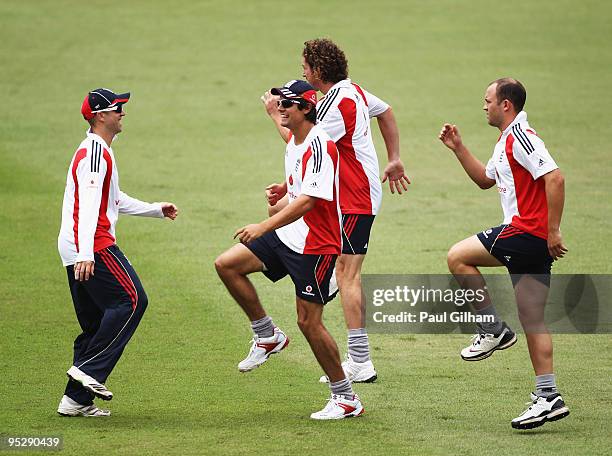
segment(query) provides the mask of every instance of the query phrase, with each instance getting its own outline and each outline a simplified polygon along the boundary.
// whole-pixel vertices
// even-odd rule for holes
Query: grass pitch
[[[351,78],[392,104],[401,130],[403,160],[413,182],[409,194],[397,198],[385,191],[383,209],[374,226],[365,273],[445,273],[445,251],[456,241],[501,220],[496,192],[482,192],[470,183],[453,156],[435,138],[445,120],[458,124],[468,147],[486,161],[498,134],[487,125],[480,107],[487,82],[506,74],[519,78],[528,88],[528,116],[567,177],[563,234],[571,253],[554,267],[555,272],[612,273],[605,250],[610,234],[611,173],[606,128],[610,123],[611,7],[604,1],[475,2],[312,2],[299,8],[289,2],[57,2],[5,0],[0,6],[0,95],[0,197],[0,434],[64,436],[64,454],[290,454],[323,453],[467,455],[499,452],[517,454],[604,454],[610,452],[612,341],[609,335],[558,335],[554,337],[557,380],[572,413],[568,418],[530,432],[513,432],[508,422],[521,411],[534,382],[523,338],[515,347],[478,364],[462,363],[457,352],[468,340],[460,335],[373,335],[370,342],[380,379],[376,384],[356,386],[368,411],[363,418],[333,423],[311,422],[308,414],[324,405],[327,388],[317,383],[320,371],[296,325],[291,282],[274,285],[255,275],[254,280],[267,310],[293,339],[289,349],[249,375],[238,374],[235,364],[248,352],[249,324],[217,278],[212,264],[216,255],[231,245],[235,228],[264,218],[263,187],[283,177],[283,148],[258,99],[267,88],[300,76],[300,53],[304,40],[327,35],[342,45],[349,59]],[[111,419],[62,419],[55,414],[78,329],[56,246],[67,165],[86,128],[78,111],[85,92],[99,86],[132,91],[122,134],[114,145],[124,191],[142,199],[175,201],[182,211],[176,223],[124,217],[118,225],[118,242],[139,273],[151,302],[145,318],[108,383],[114,394]],[[326,308],[326,321],[343,351],[347,340],[338,299]],[[385,151],[377,135],[378,152]]]

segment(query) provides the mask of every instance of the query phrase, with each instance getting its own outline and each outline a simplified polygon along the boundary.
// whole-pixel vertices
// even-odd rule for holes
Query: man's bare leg
[[[263,270],[263,264],[254,253],[242,244],[236,244],[217,258],[215,262],[216,269],[221,279],[232,296],[241,307],[248,317],[251,323],[251,327],[255,335],[248,356],[238,364],[238,369],[242,372],[247,372],[266,362],[270,355],[280,352],[288,345],[289,340],[281,330],[276,329],[271,317],[267,316],[260,302],[252,282],[247,278],[248,274]]]
[[[462,358],[467,361],[477,361],[489,357],[494,351],[508,348],[516,342],[516,334],[500,320],[486,288],[486,283],[477,267],[495,267],[504,266],[488,252],[478,238],[474,235],[455,244],[448,252],[447,261],[449,269],[453,274],[462,288],[478,291],[483,298],[481,302],[474,302],[474,308],[477,315],[491,317],[492,321],[478,324],[478,333],[473,340],[472,344],[461,351]]]

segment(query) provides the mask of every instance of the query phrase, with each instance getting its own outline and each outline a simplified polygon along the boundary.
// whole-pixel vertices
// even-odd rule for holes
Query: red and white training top
[[[337,146],[320,126],[313,126],[303,143],[296,145],[292,135],[286,147],[285,162],[288,201],[289,205],[302,194],[308,195],[316,198],[315,206],[301,218],[285,226],[276,229],[276,233],[282,242],[293,251],[303,254],[330,254],[341,255],[341,215],[338,200],[339,179],[338,174],[339,163]]]
[[[119,213],[135,215],[164,218],[160,203],[146,203],[131,197],[121,191],[119,187],[119,178],[115,160],[112,150],[100,136],[88,131],[86,139],[81,143],[74,155],[68,171],[62,209],[62,222],[58,240],[58,248],[64,267],[83,261],[94,261],[94,253],[100,250],[115,244],[115,226]]]
[[[343,214],[361,214],[376,215],[379,209],[382,199],[379,164],[370,129],[370,118],[380,115],[388,109],[389,105],[347,79],[335,84],[317,104],[317,119],[319,123],[336,144],[340,154],[340,206]]]
[[[514,120],[502,133],[494,149],[493,155],[486,167],[486,176],[495,179],[501,199],[504,216],[503,224],[509,224],[521,230],[544,239],[548,238],[548,209],[545,191],[544,182],[540,177],[558,168],[542,141],[528,124],[526,112],[521,111]]]

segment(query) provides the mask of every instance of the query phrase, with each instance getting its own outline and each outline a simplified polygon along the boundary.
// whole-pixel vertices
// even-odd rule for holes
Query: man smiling
[[[289,274],[294,284],[299,326],[324,372],[330,379],[331,397],[322,411],[311,414],[311,418],[320,420],[337,419],[362,415],[363,408],[341,366],[338,347],[322,322],[323,307],[338,293],[333,273],[336,260],[341,251],[341,221],[338,202],[338,151],[335,144],[321,128],[316,126],[316,90],[305,81],[294,80],[279,88],[275,88],[271,91],[279,96],[278,108],[282,125],[290,131],[285,157],[285,174],[288,192],[277,205],[276,212],[261,223],[248,225],[238,230],[235,235],[241,242],[220,255],[215,262],[217,272],[231,294],[249,318],[254,336],[249,354],[237,367],[242,372],[247,372],[265,363],[271,354],[280,353],[290,341],[265,312],[247,275],[261,270],[274,283]]]
[[[315,39],[305,42],[302,57],[303,77],[325,96],[317,102],[317,123],[335,142],[340,154],[339,201],[342,217],[343,246],[336,270],[345,320],[348,332],[347,358],[342,365],[350,380],[355,383],[370,383],[376,381],[378,375],[371,360],[369,340],[365,326],[365,305],[361,281],[361,271],[370,242],[371,227],[382,203],[382,187],[379,176],[379,164],[370,129],[370,119],[376,117],[386,146],[389,162],[384,168],[382,182],[388,181],[391,192],[400,194],[408,189],[409,180],[405,173],[400,156],[399,130],[391,107],[386,103],[350,80],[348,76],[348,62],[344,53],[337,44],[328,39]],[[289,139],[288,130],[281,124],[274,94],[267,92],[262,97],[266,110],[285,142]],[[266,190],[270,206],[274,206],[286,191],[286,183],[269,185]],[[319,381],[329,381],[324,375]]]
[[[104,384],[115,366],[138,325],[148,304],[147,296],[133,267],[115,243],[115,227],[119,214],[175,219],[179,211],[173,203],[146,203],[131,197],[120,190],[117,165],[111,145],[116,135],[122,131],[123,107],[130,97],[129,93],[117,94],[107,89],[101,88],[89,92],[82,103],[81,113],[90,126],[86,136],[73,156],[67,175],[62,212],[62,222],[58,240],[58,249],[67,273],[70,290],[76,314],[82,332],[74,341],[73,365],[66,371],[69,379],[57,413],[66,416],[109,416],[111,411],[98,409],[93,402],[94,396],[109,401],[114,397]]]

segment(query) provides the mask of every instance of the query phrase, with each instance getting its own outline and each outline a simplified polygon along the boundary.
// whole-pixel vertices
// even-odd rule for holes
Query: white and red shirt
[[[113,151],[100,136],[88,131],[86,139],[81,143],[74,155],[68,171],[62,209],[62,222],[58,240],[58,248],[64,267],[83,261],[94,261],[94,253],[100,250],[115,244],[115,226],[119,213],[135,215],[164,218],[160,203],[146,203],[131,197],[121,191],[119,187],[119,178]]]
[[[341,215],[338,200],[338,192],[339,180],[338,176],[339,162],[337,146],[320,126],[313,126],[303,143],[296,145],[292,134],[286,147],[285,162],[288,202],[290,204],[303,194],[316,198],[315,206],[301,218],[285,226],[276,229],[276,234],[285,245],[297,253],[322,255],[327,254],[339,255],[341,251]]]
[[[389,105],[347,79],[335,84],[317,104],[317,121],[337,145],[340,155],[340,206],[343,214],[361,214],[376,215],[379,209],[382,199],[379,164],[370,129],[370,118],[380,115],[388,109]]]
[[[542,141],[528,124],[526,112],[521,111],[514,120],[502,133],[494,149],[492,158],[488,162],[486,168],[486,175],[491,179],[495,179],[500,196],[504,217],[503,224],[509,224],[521,230],[544,239],[548,238],[548,209],[544,183],[540,177],[558,168]]]

